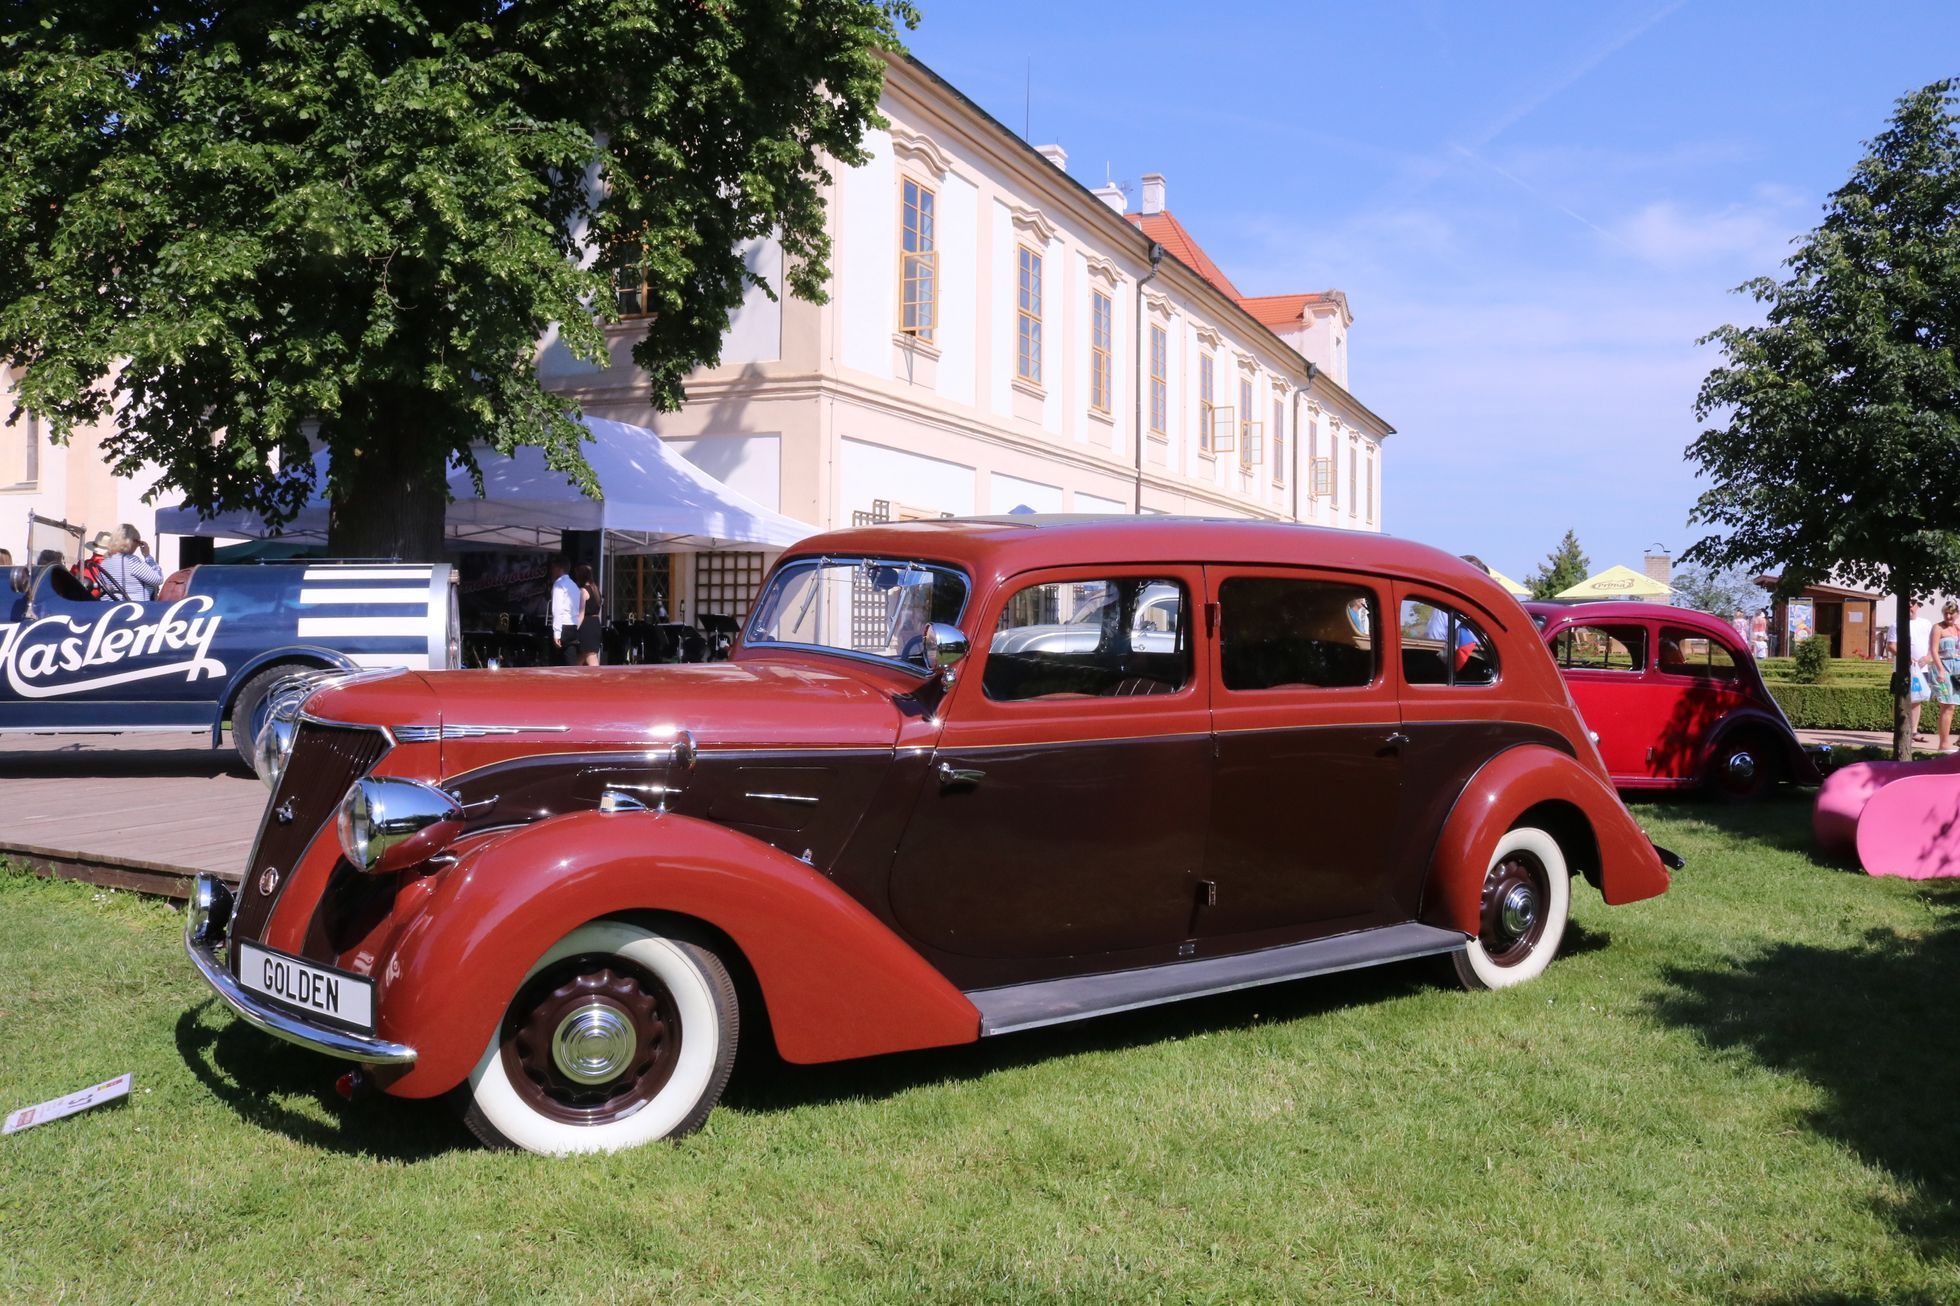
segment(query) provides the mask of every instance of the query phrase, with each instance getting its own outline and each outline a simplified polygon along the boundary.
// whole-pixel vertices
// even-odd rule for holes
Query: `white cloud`
[[[1750,267],[1769,275],[1791,252],[1790,242],[1806,228],[1804,200],[1783,188],[1763,187],[1753,200],[1713,209],[1698,210],[1671,200],[1650,202],[1611,227],[1612,238],[1651,264],[1671,271],[1727,261]]]

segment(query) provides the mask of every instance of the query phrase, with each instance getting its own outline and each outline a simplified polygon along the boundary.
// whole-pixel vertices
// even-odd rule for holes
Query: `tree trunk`
[[[446,463],[442,452],[409,436],[410,425],[400,437],[371,440],[359,453],[335,447],[332,460],[333,492],[327,546],[330,555],[343,558],[391,558],[409,562],[438,562],[443,558],[447,501]]]
[[[1894,673],[1892,679],[1895,713],[1893,746],[1895,760],[1909,761],[1912,754],[1912,738],[1917,726],[1919,705],[1910,701],[1911,660],[1915,652],[1911,647],[1910,608],[1911,595],[1894,572],[1893,579],[1896,593]]]

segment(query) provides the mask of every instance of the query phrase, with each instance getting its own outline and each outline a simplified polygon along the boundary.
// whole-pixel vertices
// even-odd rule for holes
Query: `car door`
[[[1621,620],[1575,621],[1556,627],[1547,644],[1589,729],[1595,736],[1602,760],[1613,777],[1652,777],[1656,743],[1666,719],[1668,690],[1647,673],[1651,663],[1652,633],[1649,623]]]
[[[1199,568],[1105,567],[1037,572],[1009,581],[969,629],[975,652],[958,669],[929,771],[892,863],[890,898],[894,917],[916,942],[968,958],[1081,959],[1142,949],[1169,952],[1189,934],[1203,858],[1211,763],[1205,646],[1193,633],[1193,602],[1203,594]],[[1138,606],[1162,600],[1164,585],[1180,596],[1171,640],[1138,637]]]
[[[1749,699],[1738,687],[1740,672],[1736,659],[1721,641],[1706,632],[1663,622],[1656,631],[1656,654],[1651,679],[1655,685],[1657,725],[1652,772],[1656,776],[1684,780],[1698,778],[1703,750],[1725,717]]]
[[[1216,885],[1199,920],[1205,936],[1263,934],[1273,943],[1403,919],[1390,888],[1400,784],[1398,704],[1382,655],[1386,590],[1373,578],[1299,569],[1230,567],[1206,569],[1217,620],[1213,718],[1216,739],[1206,877]]]

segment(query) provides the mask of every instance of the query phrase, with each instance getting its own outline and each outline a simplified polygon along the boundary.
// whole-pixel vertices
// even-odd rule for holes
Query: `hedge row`
[[[1857,684],[1888,681],[1893,665],[1889,662],[1876,662],[1859,659],[1832,659],[1828,664],[1824,683],[1845,682]],[[1786,681],[1792,680],[1795,659],[1791,657],[1771,657],[1758,660],[1757,664],[1765,680]]]
[[[1803,684],[1770,680],[1766,685],[1796,729],[1834,729],[1889,732],[1893,727],[1893,707],[1888,687],[1884,685],[1844,684]],[[1937,726],[1931,703],[1922,705],[1921,730],[1932,730]]]

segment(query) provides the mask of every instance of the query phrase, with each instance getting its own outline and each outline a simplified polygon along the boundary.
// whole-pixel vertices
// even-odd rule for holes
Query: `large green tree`
[[[1779,566],[1782,594],[1830,577],[1897,593],[1897,629],[1906,630],[1908,599],[1960,584],[1960,364],[1960,121],[1955,112],[1955,82],[1947,79],[1904,97],[1845,185],[1830,196],[1824,220],[1786,262],[1787,280],[1756,279],[1739,288],[1766,306],[1761,325],[1722,327],[1705,339],[1718,343],[1725,361],[1706,377],[1696,402],[1699,419],[1716,421],[1690,445],[1689,456],[1711,483],[1689,519],[1717,529],[1688,550],[1687,560],[1706,565]],[[1909,749],[1907,651],[1902,644],[1895,667],[1895,751],[1903,758]]]
[[[1561,592],[1584,580],[1591,574],[1589,557],[1583,552],[1574,530],[1568,528],[1559,544],[1547,557],[1537,570],[1523,581],[1534,599],[1546,600],[1554,598]]]
[[[175,0],[139,4],[20,0],[0,11],[0,358],[23,370],[18,402],[46,419],[53,440],[113,412],[115,470],[160,467],[159,486],[208,511],[248,507],[282,520],[312,493],[309,432],[331,449],[332,547],[344,553],[430,558],[441,548],[446,464],[484,443],[502,452],[533,444],[574,483],[595,492],[573,404],[540,387],[533,358],[548,330],[578,357],[600,359],[606,343],[594,316],[617,316],[608,271],[628,265],[649,310],[633,352],[660,409],[677,406],[689,371],[716,362],[728,315],[757,280],[739,254],[742,242],[773,233],[782,243],[789,291],[818,300],[828,276],[822,193],[826,158],[853,165],[882,90],[882,54],[917,17],[903,0]]]

